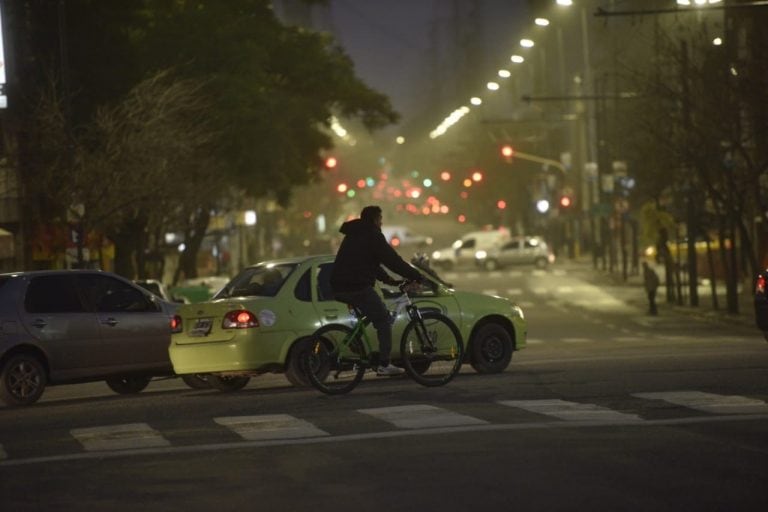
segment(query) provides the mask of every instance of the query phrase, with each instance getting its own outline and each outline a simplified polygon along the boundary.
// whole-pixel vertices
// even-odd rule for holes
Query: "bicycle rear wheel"
[[[414,319],[405,328],[400,348],[403,365],[407,373],[418,383],[429,387],[445,385],[459,372],[463,358],[463,344],[460,332],[452,320],[438,312],[426,311],[421,313],[422,320]]]
[[[332,395],[348,393],[362,380],[367,367],[364,347],[359,337],[351,339],[353,330],[343,325],[330,324],[323,327],[316,331],[311,337],[309,347],[305,354],[305,365],[308,379],[312,386],[324,393]]]

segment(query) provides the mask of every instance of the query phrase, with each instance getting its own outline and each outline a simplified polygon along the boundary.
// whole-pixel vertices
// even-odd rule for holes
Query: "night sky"
[[[429,92],[430,29],[435,23],[444,31],[449,30],[452,1],[446,0],[331,0],[330,19],[326,21],[338,40],[355,62],[357,74],[369,85],[389,96],[397,110],[406,118],[416,112],[427,99]],[[483,47],[483,58],[489,74],[477,79],[478,84],[484,84],[494,71],[506,63],[514,42],[519,35],[518,27],[530,24],[526,12],[527,0],[479,0],[483,31],[479,44]],[[462,0],[462,4],[469,4],[471,0]],[[457,105],[464,98],[456,98]]]

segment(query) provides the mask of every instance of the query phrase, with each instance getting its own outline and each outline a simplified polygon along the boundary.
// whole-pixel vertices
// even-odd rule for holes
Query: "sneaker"
[[[404,371],[403,369],[393,365],[391,363],[386,366],[379,366],[376,371],[378,376],[393,376],[402,374]]]

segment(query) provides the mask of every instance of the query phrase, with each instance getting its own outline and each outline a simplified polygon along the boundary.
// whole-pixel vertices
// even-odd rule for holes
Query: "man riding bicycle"
[[[421,274],[402,259],[386,240],[381,230],[383,215],[380,207],[371,205],[362,209],[360,218],[343,223],[340,230],[345,236],[338,250],[330,279],[330,283],[336,300],[350,304],[358,309],[369,319],[376,329],[380,351],[380,356],[377,374],[388,376],[402,374],[403,370],[391,364],[390,359],[392,344],[392,328],[389,313],[382,299],[374,288],[376,279],[391,286],[399,283],[382,268],[382,265],[409,280],[420,282],[422,278]]]

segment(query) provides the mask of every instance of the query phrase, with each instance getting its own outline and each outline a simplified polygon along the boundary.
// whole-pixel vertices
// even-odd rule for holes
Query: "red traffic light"
[[[501,199],[499,200],[498,200],[496,204],[498,209],[505,209],[507,205],[506,201],[505,201]]]
[[[572,204],[573,202],[571,197],[567,195],[562,195],[564,196],[561,196],[559,201],[560,207],[565,208],[569,208]]]
[[[327,157],[325,161],[325,167],[328,169],[332,169],[336,167],[338,163],[337,159],[334,157]]]

